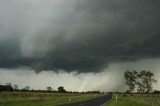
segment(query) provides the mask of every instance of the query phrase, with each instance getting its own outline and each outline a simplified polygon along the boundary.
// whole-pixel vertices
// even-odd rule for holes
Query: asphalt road
[[[89,100],[80,102],[67,104],[63,105],[59,105],[62,106],[101,106],[106,103],[110,101],[112,98],[112,93],[109,93],[109,94],[99,97]]]

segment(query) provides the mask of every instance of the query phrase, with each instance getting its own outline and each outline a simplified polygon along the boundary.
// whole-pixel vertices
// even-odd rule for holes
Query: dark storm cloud
[[[160,56],[160,35],[160,6],[159,8],[160,1],[156,0],[155,1],[147,0],[136,0],[132,1],[126,0],[75,0],[67,1],[63,0],[43,1],[43,0],[31,2],[32,1],[23,1],[15,0],[15,2],[2,2],[2,4],[7,6],[2,6],[0,11],[2,18],[0,21],[0,47],[1,51],[0,56],[0,68],[6,68],[24,66],[30,67],[38,71],[45,70],[64,70],[68,72],[75,70],[79,72],[97,72],[104,69],[109,63],[140,60],[138,59],[154,58]]]

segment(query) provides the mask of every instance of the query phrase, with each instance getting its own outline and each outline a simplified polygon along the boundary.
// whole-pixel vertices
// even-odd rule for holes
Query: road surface
[[[112,100],[112,93],[109,93],[109,94],[99,97],[89,100],[80,102],[67,104],[63,105],[58,105],[61,106],[101,106],[106,103]]]

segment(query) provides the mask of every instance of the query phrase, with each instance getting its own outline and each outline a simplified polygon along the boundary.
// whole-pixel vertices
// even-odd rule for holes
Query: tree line
[[[137,89],[137,92],[140,93],[152,93],[153,91],[153,83],[157,83],[157,81],[154,77],[154,73],[152,73],[152,72],[148,70],[147,72],[147,70],[143,70],[139,72],[135,71],[136,70],[130,71],[127,70],[124,74],[124,77],[126,82],[125,82],[128,87],[128,90],[125,92],[131,93]]]
[[[0,92],[4,91],[11,92],[15,91],[20,92],[52,92],[65,93],[67,92],[64,88],[63,86],[58,87],[58,88],[59,89],[55,90],[51,87],[50,86],[46,87],[46,90],[38,90],[30,89],[30,86],[25,86],[24,88],[20,89],[19,89],[17,84],[16,86],[16,84],[12,86],[11,83],[7,83],[4,85],[0,85]]]
[[[51,86],[47,86],[46,89],[47,90],[35,90],[30,88],[30,86],[25,86],[24,88],[20,89],[19,89],[17,84],[16,84],[12,86],[12,84],[11,83],[7,83],[4,85],[0,85],[0,92],[4,92],[2,91],[9,92],[35,92],[50,93],[77,93],[88,94],[97,93],[95,94],[99,93],[99,94],[102,92],[98,91],[89,91],[83,92],[73,91],[69,91],[65,90],[63,86],[60,86],[56,89],[58,90],[54,90]]]

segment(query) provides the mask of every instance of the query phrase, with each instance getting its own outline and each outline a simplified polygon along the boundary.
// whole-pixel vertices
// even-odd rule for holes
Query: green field
[[[58,93],[24,93],[26,92],[22,93],[13,93],[15,92],[11,93],[3,92],[4,93],[0,93],[0,106],[55,106],[60,104],[64,104],[68,103],[81,101],[97,97],[98,96],[100,96],[100,94],[80,94],[66,93],[62,94]]]
[[[61,104],[65,104],[68,103],[81,101],[94,98],[98,96],[102,96],[99,94],[83,94],[65,93],[34,93],[30,92],[28,93],[18,93],[14,92],[12,93],[2,92],[4,93],[0,93],[0,106],[56,106]],[[123,95],[124,94],[120,95],[113,95],[112,101],[104,106],[160,106],[160,95],[142,95],[134,94],[133,96],[129,95]],[[116,96],[118,97],[117,103],[116,100]]]
[[[113,95],[113,97],[112,101],[108,104],[104,105],[107,106],[160,106],[160,95],[154,95],[156,96],[150,95],[136,95],[130,96],[132,95]],[[118,100],[117,98],[117,103],[116,100],[116,96],[117,96]]]

